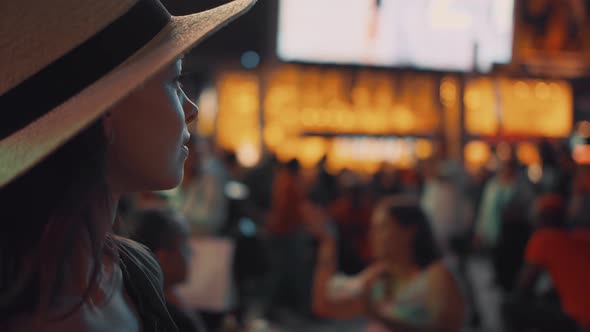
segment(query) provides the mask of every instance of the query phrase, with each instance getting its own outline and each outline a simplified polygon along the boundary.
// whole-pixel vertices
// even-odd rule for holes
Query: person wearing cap
[[[205,38],[251,8],[256,0],[236,0],[210,10],[185,16],[172,17],[158,0],[60,0],[50,1],[21,0],[0,2],[0,218],[4,226],[0,236],[0,331],[178,331],[166,308],[163,291],[162,270],[149,250],[135,242],[115,236],[112,231],[119,197],[130,192],[171,189],[181,183],[189,136],[187,124],[197,116],[196,106],[190,106],[179,84],[182,55]]]

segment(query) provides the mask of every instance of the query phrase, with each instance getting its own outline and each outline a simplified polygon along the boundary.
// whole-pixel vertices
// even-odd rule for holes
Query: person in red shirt
[[[293,159],[279,169],[274,176],[272,192],[271,210],[265,228],[268,235],[268,260],[270,270],[267,277],[266,292],[263,306],[265,311],[266,318],[274,320],[279,318],[281,307],[285,307],[307,316],[310,311],[308,304],[310,300],[306,298],[309,291],[302,276],[305,275],[301,256],[305,249],[305,244],[300,235],[303,222],[301,207],[306,198],[305,192],[301,183],[300,166],[297,160]]]
[[[299,162],[294,159],[289,162],[277,172],[274,180],[272,192],[273,193],[270,216],[267,224],[267,228],[270,234],[284,236],[291,234],[300,226],[302,220],[300,208],[305,198],[305,192],[301,185],[300,168]]]
[[[371,261],[371,255],[368,240],[368,234],[370,225],[370,221],[373,210],[373,205],[360,183],[353,183],[343,189],[343,194],[331,204],[327,207],[330,215],[338,225],[338,232],[341,238],[339,252],[341,268],[344,272],[351,274],[356,274],[365,268],[367,263]]]
[[[528,242],[525,255],[526,266],[522,272],[518,288],[525,294],[530,293],[540,276],[544,272],[548,273],[552,280],[555,289],[560,301],[563,312],[573,320],[585,331],[590,329],[590,288],[587,283],[590,279],[590,238],[586,235],[587,231],[580,229],[568,230],[565,226],[565,203],[561,196],[554,194],[547,194],[537,199],[536,213],[537,230]]]

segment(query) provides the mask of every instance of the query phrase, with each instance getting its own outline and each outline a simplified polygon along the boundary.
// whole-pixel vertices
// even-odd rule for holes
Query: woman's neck
[[[102,260],[99,264],[95,264],[96,257],[93,257],[92,250],[92,240],[86,236],[81,236],[72,249],[72,254],[67,261],[64,273],[64,293],[70,295],[81,295],[87,290],[93,273],[93,268],[96,266],[99,271],[96,271],[108,280],[114,270],[113,261],[107,254],[97,258]],[[104,221],[98,226],[97,230],[101,235],[99,241],[99,246],[103,248],[108,234],[112,233],[113,225],[116,219],[117,211],[118,196],[112,195],[113,198],[117,197],[113,202],[111,209],[104,216]]]

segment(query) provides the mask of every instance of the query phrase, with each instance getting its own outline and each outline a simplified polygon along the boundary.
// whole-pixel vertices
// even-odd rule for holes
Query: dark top
[[[166,305],[169,312],[173,320],[176,324],[178,328],[179,332],[207,332],[201,320],[196,314],[192,315],[186,312],[179,308],[175,305],[167,301]]]
[[[176,325],[168,311],[165,304],[163,288],[163,277],[162,272],[158,263],[147,247],[128,239],[119,238],[119,248],[125,288],[131,298],[136,306],[142,322],[143,331],[148,332],[177,332],[179,331]]]

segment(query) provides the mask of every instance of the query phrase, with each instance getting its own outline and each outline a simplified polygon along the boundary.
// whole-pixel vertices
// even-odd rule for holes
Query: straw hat
[[[97,119],[113,105],[205,38],[248,10],[257,0],[237,0],[210,10],[184,16],[172,17],[158,0],[16,0],[12,1],[0,1],[0,187],[27,171],[69,139]]]

